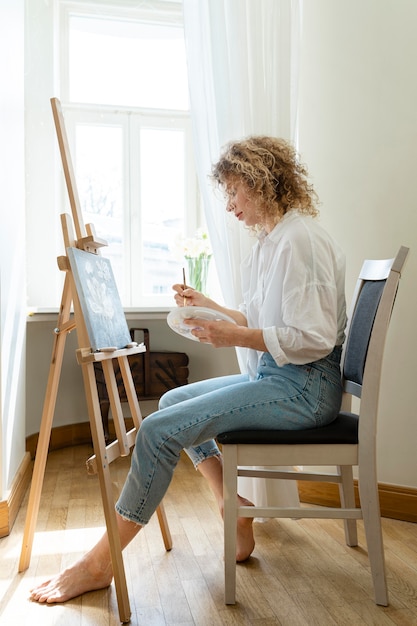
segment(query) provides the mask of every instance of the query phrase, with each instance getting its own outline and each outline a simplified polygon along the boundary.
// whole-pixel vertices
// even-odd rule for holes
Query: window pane
[[[175,257],[172,249],[175,239],[179,232],[184,232],[185,210],[184,134],[182,130],[156,129],[142,129],[140,133],[140,172],[141,236],[143,244],[142,291],[145,296],[155,295],[172,294],[172,285],[181,280],[180,263]]]
[[[69,88],[70,100],[74,102],[94,103],[166,109],[188,110],[188,90],[184,40],[182,28],[114,19],[84,16],[70,16],[69,54]]]
[[[76,172],[77,184],[81,207],[85,224],[92,223],[98,237],[106,240],[109,245],[102,248],[102,255],[111,259],[112,267],[122,300],[124,299],[124,257],[125,249],[123,238],[123,143],[122,127],[80,124],[76,128]]]

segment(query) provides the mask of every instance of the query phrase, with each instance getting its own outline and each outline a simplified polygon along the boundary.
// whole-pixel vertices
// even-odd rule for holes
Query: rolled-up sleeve
[[[268,351],[271,355],[277,364],[277,365],[282,366],[289,363],[289,359],[285,354],[281,347],[278,339],[277,328],[275,327],[269,327],[264,329],[263,330],[263,338]]]

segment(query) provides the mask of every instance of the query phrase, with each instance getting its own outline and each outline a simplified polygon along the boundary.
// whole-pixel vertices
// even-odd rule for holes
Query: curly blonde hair
[[[318,198],[313,186],[307,182],[307,167],[298,161],[296,152],[292,145],[283,139],[264,136],[253,136],[243,140],[230,142],[225,148],[219,160],[212,168],[212,180],[227,193],[230,187],[237,183],[242,183],[250,200],[255,203],[260,216],[260,222],[269,221],[278,222],[285,213],[292,209],[296,209],[314,217],[319,213],[316,205]]]

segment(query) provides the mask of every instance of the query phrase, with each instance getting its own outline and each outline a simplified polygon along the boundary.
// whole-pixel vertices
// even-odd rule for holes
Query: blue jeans
[[[269,429],[300,430],[323,426],[333,421],[336,417],[340,408],[342,391],[340,369],[341,348],[337,347],[328,357],[307,365],[286,365],[279,368],[268,353],[264,353],[261,359],[256,380],[249,380],[246,375],[234,375],[221,377],[190,384],[171,390],[161,397],[158,411],[146,417],[139,429],[128,475],[116,506],[117,512],[124,518],[141,525],[146,525],[168,489],[175,468],[183,448],[196,466],[205,459],[221,454],[214,440],[219,433],[239,429]]]

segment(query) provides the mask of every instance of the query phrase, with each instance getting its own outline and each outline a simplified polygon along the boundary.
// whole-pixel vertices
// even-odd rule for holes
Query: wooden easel
[[[131,614],[121,547],[117,526],[110,472],[110,463],[119,457],[129,455],[142,420],[140,409],[129,365],[128,355],[146,351],[144,346],[132,343],[123,348],[112,351],[93,352],[74,279],[67,256],[57,258],[59,268],[66,273],[54,341],[30,492],[19,567],[19,572],[26,570],[29,566],[41,495],[66,338],[68,333],[76,328],[78,341],[77,359],[82,370],[94,450],[94,455],[86,462],[89,473],[98,473],[109,542],[120,618],[121,622],[129,622]],[[93,254],[99,254],[99,248],[107,244],[96,237],[92,225],[84,226],[60,102],[52,97],[51,104],[72,213],[72,221],[68,214],[61,215],[61,219],[65,249],[75,247]],[[94,369],[96,360],[102,363],[117,439],[106,447]],[[134,426],[127,433],[112,361],[116,358],[119,364]],[[166,551],[172,548],[172,540],[162,504],[156,509]],[[75,314],[71,320],[71,304]]]

